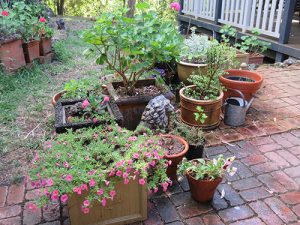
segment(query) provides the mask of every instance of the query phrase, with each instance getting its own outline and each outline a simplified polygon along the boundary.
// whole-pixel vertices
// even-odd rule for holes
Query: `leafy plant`
[[[195,32],[196,28],[194,27],[190,29],[192,30],[191,36],[184,40],[184,43],[180,56],[181,61],[193,63],[202,63],[206,62],[207,58],[207,52],[210,47],[212,42],[210,42],[207,36],[203,35],[197,35]]]
[[[194,113],[195,117],[195,120],[198,121],[198,120],[203,124],[207,118],[207,116],[204,112],[204,110],[201,106],[197,106],[196,108],[197,112]]]
[[[192,87],[187,87],[184,92],[184,96],[190,97],[197,100],[214,100],[220,95],[220,91],[223,89],[219,81],[219,77],[224,74],[226,69],[230,68],[233,63],[236,56],[236,53],[234,49],[225,44],[220,44],[216,41],[212,41],[211,46],[207,51],[206,56],[207,71],[205,73],[198,70],[199,74],[192,74],[188,80],[196,86]]]
[[[214,180],[218,178],[222,178],[226,172],[231,176],[233,176],[237,170],[238,169],[232,166],[232,162],[234,161],[235,157],[231,157],[226,159],[224,159],[223,155],[221,155],[216,159],[214,158],[213,160],[197,159],[190,161],[185,160],[187,159],[183,159],[182,163],[179,166],[179,171],[182,175],[187,173],[197,180]]]
[[[7,5],[3,6],[3,8],[0,8],[0,41],[2,40],[6,40],[20,37],[19,33],[21,28],[21,23],[13,18],[15,18],[15,13],[13,10],[9,9]]]
[[[81,208],[84,213],[88,213],[90,208],[96,200],[105,206],[108,200],[113,200],[116,195],[115,186],[116,182],[123,182],[125,186],[132,180],[138,179],[140,185],[148,185],[148,188],[156,192],[161,185],[165,192],[170,183],[170,181],[166,174],[167,162],[164,158],[165,150],[159,146],[157,138],[144,134],[136,137],[133,132],[121,128],[116,126],[100,126],[94,129],[83,129],[59,135],[52,141],[45,144],[45,149],[38,152],[35,156],[32,163],[32,168],[30,172],[32,186],[41,188],[43,194],[38,201],[38,206],[42,206],[53,200],[60,200],[65,203],[71,195],[78,195],[85,194],[86,198],[82,203]],[[33,204],[29,207],[35,209],[37,205]]]
[[[234,38],[235,42],[234,40],[234,46],[236,46],[237,42],[237,29],[232,27],[232,26],[227,24],[221,27],[223,28],[220,31],[220,33],[222,33],[221,37],[223,42],[229,45],[230,45],[230,42],[231,38]]]
[[[240,46],[240,49],[243,51],[255,54],[262,53],[266,51],[270,46],[270,43],[263,41],[259,40],[258,36],[262,33],[257,29],[252,29],[254,30],[251,30],[252,35],[250,36],[241,36],[242,42]]]
[[[144,10],[132,18],[127,18],[122,12],[106,13],[102,14],[97,20],[92,28],[86,31],[83,36],[84,40],[94,46],[85,53],[96,56],[96,63],[101,65],[106,63],[109,69],[113,70],[115,74],[121,78],[124,86],[128,95],[134,95],[135,84],[145,72],[150,70],[159,62],[167,62],[179,56],[179,46],[181,42],[181,37],[173,23],[166,21],[161,21],[154,12],[150,11],[146,12]],[[138,8],[144,8],[137,5]]]

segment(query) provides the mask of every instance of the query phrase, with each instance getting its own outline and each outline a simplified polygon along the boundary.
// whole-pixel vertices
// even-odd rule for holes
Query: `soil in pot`
[[[198,159],[199,158],[203,158],[204,144],[202,145],[195,145],[189,144],[189,149],[185,156],[188,160]]]
[[[230,80],[238,81],[247,82],[255,82],[255,80],[253,80],[253,79],[241,76],[227,76],[226,78]]]

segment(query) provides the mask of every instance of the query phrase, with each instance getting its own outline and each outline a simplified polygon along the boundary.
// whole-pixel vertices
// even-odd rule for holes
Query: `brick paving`
[[[205,204],[199,204],[191,199],[187,181],[183,176],[165,193],[158,193],[149,197],[148,208],[148,220],[134,224],[136,225],[151,225],[155,224],[182,225],[222,225],[226,224],[235,225],[252,225],[261,224],[274,225],[287,224],[300,225],[300,81],[300,65],[289,69],[260,68],[265,78],[264,86],[258,94],[250,111],[245,126],[235,129],[221,124],[220,128],[215,131],[206,134],[209,147],[205,151],[205,156],[211,158],[221,154],[228,156],[236,155],[237,159],[234,165],[239,169],[233,177],[225,177],[223,181],[219,186],[212,202]],[[69,225],[67,206],[55,203],[34,212],[28,210],[26,206],[39,195],[39,190],[22,185],[0,186],[0,225]],[[221,191],[225,190],[225,197],[221,198]]]

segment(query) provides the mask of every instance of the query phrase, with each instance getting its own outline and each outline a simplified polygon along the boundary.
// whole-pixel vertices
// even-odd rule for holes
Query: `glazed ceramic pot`
[[[180,61],[181,62],[177,62],[177,65],[178,77],[180,81],[187,85],[191,84],[188,80],[189,76],[193,74],[206,73],[207,71],[207,64],[198,64],[188,63]]]

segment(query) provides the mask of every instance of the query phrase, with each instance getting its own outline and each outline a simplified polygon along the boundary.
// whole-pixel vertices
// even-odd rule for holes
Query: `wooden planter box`
[[[135,180],[131,180],[127,185],[124,185],[122,181],[117,182],[115,190],[117,194],[113,201],[108,200],[106,205],[104,208],[99,202],[95,202],[93,206],[90,210],[89,214],[83,214],[80,208],[84,199],[85,194],[80,196],[75,194],[69,197],[68,204],[69,213],[70,221],[71,225],[123,225],[140,221],[147,219],[147,192],[146,185],[142,186],[138,184],[138,179]]]
[[[137,127],[140,122],[141,118],[146,106],[152,98],[157,97],[155,96],[135,96],[131,97],[121,98],[117,95],[116,90],[119,87],[123,86],[123,82],[112,82],[107,85],[107,89],[114,102],[116,103],[119,108],[120,112],[122,113],[124,120],[124,127],[125,127],[130,130],[133,130]],[[155,79],[146,79],[144,80],[139,80],[137,83],[136,87],[148,86],[152,85],[156,85],[156,83]],[[169,91],[163,95],[171,101],[175,101],[175,97],[173,93]]]
[[[63,133],[67,131],[67,129],[71,129],[75,130],[88,127],[95,127],[100,125],[104,123],[101,121],[97,121],[95,124],[93,121],[89,122],[73,122],[71,123],[67,121],[65,114],[65,107],[67,106],[74,105],[78,102],[84,101],[82,100],[66,100],[64,101],[58,101],[55,106],[55,127],[56,133]],[[123,125],[123,117],[118,108],[117,105],[113,104],[114,103],[109,103],[107,109],[110,114],[115,118],[117,123],[121,126]]]
[[[14,71],[26,65],[25,59],[22,46],[22,40],[20,39],[14,39],[12,40],[8,40],[4,42],[0,43],[0,65],[2,65],[3,66],[5,71],[10,72]]]
[[[26,63],[31,63],[34,61],[32,60],[38,59],[40,55],[39,42],[40,41],[35,40],[28,43],[24,43],[23,46],[24,52]]]

